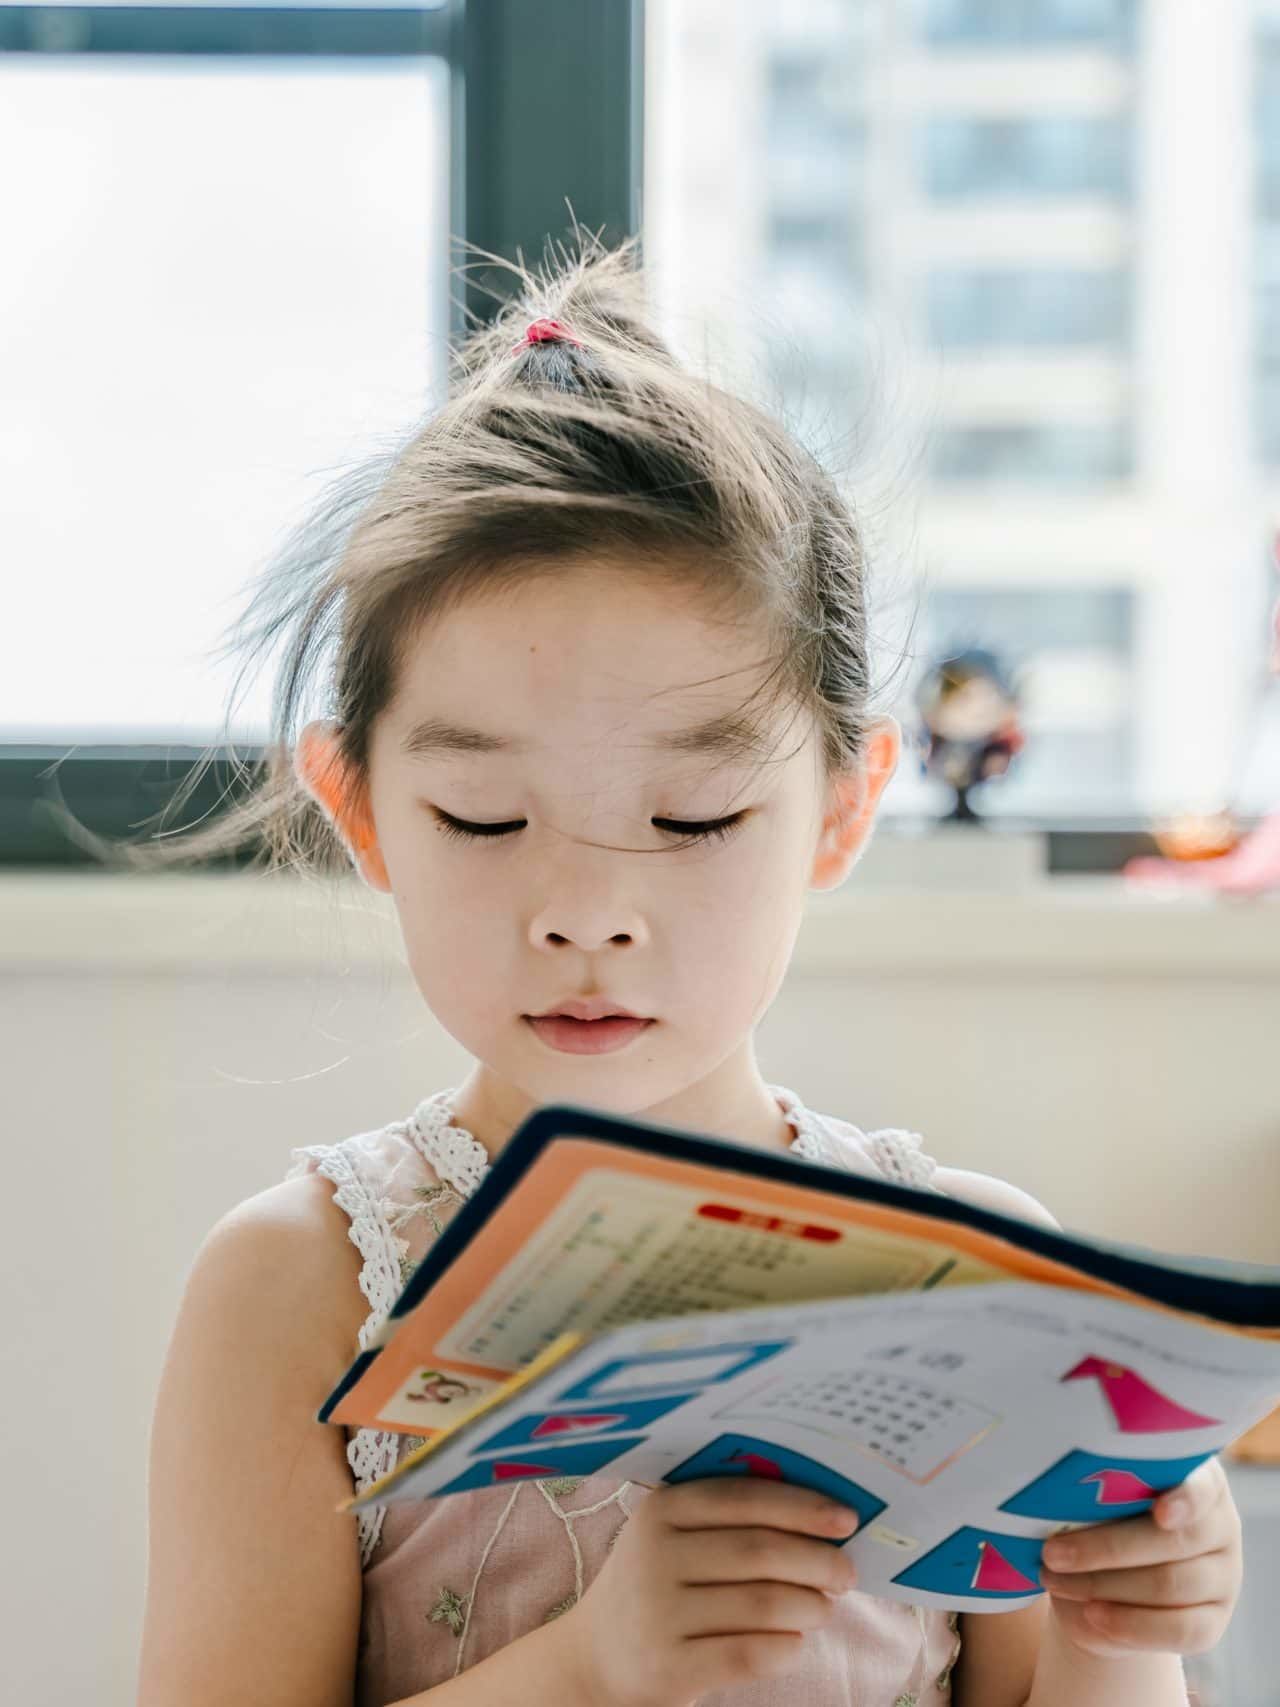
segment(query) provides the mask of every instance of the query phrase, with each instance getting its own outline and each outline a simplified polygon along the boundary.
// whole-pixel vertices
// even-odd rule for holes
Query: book
[[[851,1506],[859,1522],[844,1539],[864,1593],[950,1610],[1002,1612],[1039,1593],[1040,1549],[1051,1534],[1137,1515],[1271,1411],[1280,1395],[1280,1268],[1210,1256],[1185,1256],[1050,1228],[917,1186],[577,1105],[555,1103],[528,1116],[413,1271],[373,1341],[358,1353],[317,1414],[320,1421],[415,1435],[421,1441],[392,1471],[336,1509],[347,1511],[541,1480],[565,1489],[596,1475],[652,1489],[695,1477],[757,1475],[800,1483]]]

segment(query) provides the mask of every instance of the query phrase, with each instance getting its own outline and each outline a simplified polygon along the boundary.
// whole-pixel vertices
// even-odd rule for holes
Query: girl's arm
[[[138,1707],[215,1707],[242,1700],[258,1707],[351,1707],[362,1601],[358,1540],[352,1516],[334,1509],[352,1493],[343,1429],[316,1426],[315,1415],[356,1341],[366,1306],[358,1285],[359,1258],[326,1179],[315,1174],[284,1182],[235,1207],[206,1236],[189,1271],[160,1381],[151,1430],[148,1487],[149,1544],[145,1612],[139,1664]]]

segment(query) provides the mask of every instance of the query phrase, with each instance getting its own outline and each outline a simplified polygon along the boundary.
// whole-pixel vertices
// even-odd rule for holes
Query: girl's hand
[[[852,1562],[833,1542],[851,1535],[857,1520],[812,1490],[759,1476],[706,1477],[657,1488],[645,1495],[623,1527],[606,1562],[578,1603],[558,1620],[584,1699],[620,1707],[685,1707],[707,1692],[786,1672],[795,1663],[806,1633],[824,1624],[835,1609],[835,1596],[852,1589],[856,1575]]]
[[[1203,1462],[1180,1486],[1164,1491],[1148,1513],[1093,1527],[1045,1543],[1045,1563],[1065,1540],[1077,1555],[1067,1569],[1041,1569],[1040,1576],[1063,1635],[1090,1655],[1112,1657],[1147,1650],[1183,1655],[1203,1653],[1214,1646],[1227,1628],[1239,1594],[1242,1578],[1241,1522],[1224,1469],[1216,1456]],[[1172,1509],[1186,1503],[1185,1515]]]

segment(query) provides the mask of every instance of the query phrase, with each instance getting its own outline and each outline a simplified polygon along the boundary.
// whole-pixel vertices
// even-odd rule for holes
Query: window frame
[[[644,0],[447,0],[433,7],[0,6],[0,54],[261,57],[442,58],[450,70],[449,232],[492,254],[538,260],[549,235],[562,240],[572,216],[611,246],[640,230],[642,217]],[[134,841],[139,823],[161,811],[206,751],[216,756],[183,809],[182,822],[206,821],[227,808],[232,749],[161,740],[154,743],[0,742],[0,868],[102,868],[94,854],[71,842],[50,807],[62,804],[97,835]],[[447,258],[450,269],[466,266],[450,289],[450,337],[494,315],[512,286],[512,275],[459,248]],[[227,860],[192,862],[188,870],[249,863],[255,847]],[[242,764],[256,759],[262,749],[236,743],[233,754]]]

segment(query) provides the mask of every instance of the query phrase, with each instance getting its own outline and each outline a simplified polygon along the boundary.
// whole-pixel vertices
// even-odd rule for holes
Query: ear
[[[308,723],[300,734],[294,756],[294,770],[298,779],[325,813],[345,844],[360,875],[366,884],[377,891],[390,892],[391,884],[378,843],[371,815],[358,805],[341,757],[337,725],[326,720]]]
[[[837,777],[830,783],[822,828],[815,848],[809,888],[821,891],[837,888],[846,879],[869,838],[877,806],[884,789],[896,769],[901,749],[901,728],[893,717],[881,717],[868,730],[863,758],[856,768]]]

